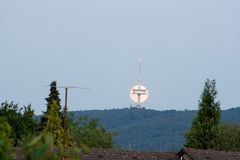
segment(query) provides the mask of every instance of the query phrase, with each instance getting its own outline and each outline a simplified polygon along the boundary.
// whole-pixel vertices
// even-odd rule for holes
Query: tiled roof
[[[83,160],[174,160],[178,159],[177,153],[173,153],[165,152],[167,153],[157,152],[150,152],[138,151],[134,151],[115,149],[91,149],[89,154],[87,155],[80,155],[80,159]],[[22,149],[18,148],[17,150],[16,148],[16,160],[24,160],[23,152]]]
[[[240,160],[240,152],[231,152],[225,151],[207,150],[202,150],[189,148],[185,148],[177,154],[179,154],[181,156],[185,155],[186,156],[191,160]]]
[[[81,160],[178,160],[181,156],[187,160],[240,160],[240,152],[214,151],[216,150],[203,150],[187,148],[183,148],[177,155],[177,153],[163,152],[151,152],[139,151],[135,151],[116,149],[91,149],[89,154],[87,155],[79,155]],[[18,148],[16,150],[16,160],[24,160],[23,152],[22,149]]]
[[[169,153],[153,152],[135,151],[124,150],[116,149],[92,149],[90,153],[88,155],[81,157],[81,160],[176,160],[178,157],[176,153]]]

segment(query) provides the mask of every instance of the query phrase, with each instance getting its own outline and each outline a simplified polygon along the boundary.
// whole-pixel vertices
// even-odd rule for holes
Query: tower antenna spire
[[[141,53],[139,60],[139,68],[138,79],[138,83],[141,84],[142,76],[142,55]]]

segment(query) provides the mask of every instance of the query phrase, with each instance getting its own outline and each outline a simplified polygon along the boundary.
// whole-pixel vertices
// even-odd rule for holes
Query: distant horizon
[[[191,111],[197,111],[198,109],[198,105],[187,107],[178,106],[172,107],[168,106],[162,107],[164,106],[158,107],[157,106],[151,107],[144,105],[141,107],[140,108],[133,104],[131,104],[127,106],[129,107],[122,105],[124,106],[117,105],[119,106],[113,105],[115,107],[108,106],[104,108],[101,108],[104,106],[86,106],[88,105],[78,107],[72,107],[68,105],[68,111],[72,112],[79,111],[85,111],[100,110],[98,111],[106,110],[123,109],[130,109],[130,107],[133,108],[137,108],[141,109],[143,108],[148,110],[161,111],[175,110],[176,111],[186,111],[184,110]],[[32,105],[31,106],[35,113],[35,115],[41,115],[43,111],[44,112],[46,111],[47,107],[46,105],[43,107],[44,109],[40,111],[35,109],[37,107],[30,103],[26,104],[24,104],[18,103],[14,101],[5,100],[5,101],[0,102],[1,103],[3,103],[7,101],[8,103],[13,102],[15,103],[13,104],[18,104],[18,107],[23,107],[28,105]],[[240,107],[240,105],[224,107],[225,106],[220,105],[221,110],[227,110],[231,109],[238,108]],[[63,110],[64,106],[65,105],[61,105],[61,110]],[[76,109],[77,108],[84,108],[82,109]],[[61,101],[63,104],[62,100]],[[220,103],[221,105],[221,100]],[[73,109],[71,108],[75,108]]]
[[[69,110],[66,112],[77,112],[92,111],[104,111],[117,110],[130,109],[134,108],[138,109],[142,109],[156,111],[164,112],[165,111],[198,111],[198,109],[185,109],[181,110],[171,109],[166,109],[160,110],[154,109],[143,107],[139,108],[135,107],[126,107],[124,108],[118,108],[102,109],[93,109],[77,110]],[[238,107],[233,107],[225,109],[221,109],[221,111],[228,111],[226,110],[236,109],[240,108],[240,106],[236,106]],[[42,114],[36,114],[35,115],[39,116]],[[61,110],[62,112],[63,108],[63,106]]]

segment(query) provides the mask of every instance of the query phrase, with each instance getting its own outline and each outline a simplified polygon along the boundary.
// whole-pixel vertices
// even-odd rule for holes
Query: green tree
[[[99,125],[99,120],[95,119],[88,120],[86,117],[80,117],[78,121],[74,122],[72,118],[69,118],[68,121],[68,131],[70,140],[72,144],[76,144],[78,146],[85,145],[90,148],[112,148],[114,144],[113,139],[113,138],[115,135],[115,133],[108,131],[104,128]]]
[[[23,112],[21,120],[23,125],[22,126],[22,131],[24,136],[22,137],[21,144],[24,144],[29,143],[30,140],[40,132],[37,131],[38,125],[38,124],[36,120],[34,120],[34,110],[32,110],[31,105],[27,105],[29,106],[24,106],[23,108]]]
[[[80,157],[80,153],[84,153],[85,154],[89,152],[88,148],[84,147],[85,148],[79,148],[75,146],[68,147],[66,151],[65,149],[66,149],[63,143],[63,129],[61,125],[62,121],[57,112],[58,110],[58,106],[56,101],[53,101],[47,116],[48,121],[45,127],[37,137],[31,140],[31,142],[27,144],[24,148],[26,160],[57,160],[67,158],[65,159],[78,160]]]
[[[221,124],[218,131],[217,138],[214,144],[214,148],[218,150],[231,151],[240,151],[240,126],[236,124]]]
[[[64,131],[62,125],[62,120],[59,116],[58,109],[59,105],[58,107],[57,101],[53,100],[51,104],[50,109],[47,114],[47,118],[48,120],[45,128],[43,129],[47,132],[48,132],[52,133],[54,138],[56,142],[60,142],[63,143],[63,139]]]
[[[11,134],[11,128],[10,126],[5,119],[0,117],[0,123],[1,121],[0,126],[0,160],[9,160],[13,159],[12,149],[11,151],[10,147],[10,140],[9,138]]]
[[[218,132],[218,128],[220,116],[220,103],[215,101],[217,94],[216,85],[216,81],[207,79],[199,102],[199,109],[197,115],[197,117],[193,120],[191,129],[186,133],[186,147],[188,147],[202,149],[214,148],[214,141],[216,141]]]
[[[41,115],[40,126],[40,130],[42,130],[46,126],[48,119],[47,115],[48,113],[51,109],[51,108],[53,101],[55,101],[57,105],[57,112],[61,119],[63,119],[63,115],[61,111],[61,105],[60,103],[61,101],[59,97],[59,93],[57,89],[57,83],[56,81],[52,81],[50,85],[50,92],[48,97],[44,99],[47,101],[47,109],[45,113],[44,111],[42,117]]]
[[[18,146],[27,141],[31,136],[36,134],[37,123],[33,118],[34,111],[32,110],[31,105],[28,105],[26,108],[25,106],[22,108],[18,108],[18,105],[12,102],[8,103],[7,101],[3,103],[2,103],[0,107],[0,117],[4,117],[10,125],[12,129],[11,135],[10,138],[13,142],[14,147],[15,146]]]

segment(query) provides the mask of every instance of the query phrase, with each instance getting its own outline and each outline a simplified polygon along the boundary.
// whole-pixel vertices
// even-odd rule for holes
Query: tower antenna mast
[[[142,74],[142,55],[141,55],[139,60],[139,64],[138,79],[137,85],[136,85],[132,88],[130,92],[130,96],[133,102],[135,102],[137,107],[141,107],[142,103],[146,101],[148,97],[148,92],[147,88],[143,85],[142,84],[142,76],[141,78]]]
[[[142,84],[141,83],[142,75],[142,54],[139,59],[139,68],[138,79],[138,83]]]

